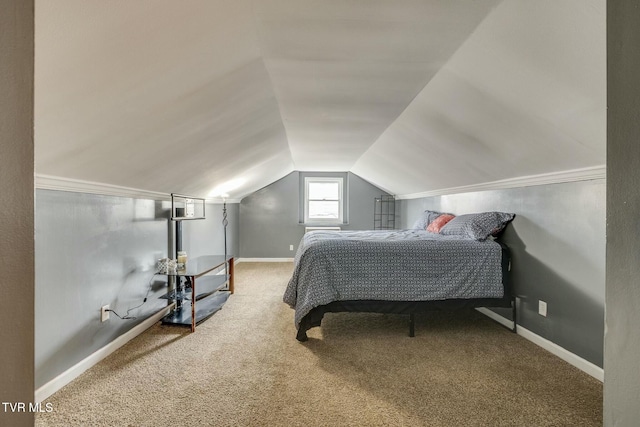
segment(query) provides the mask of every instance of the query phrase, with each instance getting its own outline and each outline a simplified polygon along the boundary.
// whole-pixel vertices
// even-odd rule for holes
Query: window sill
[[[347,222],[299,222],[298,225],[302,226],[317,227],[321,227],[326,226],[328,227],[345,226],[350,224]]]

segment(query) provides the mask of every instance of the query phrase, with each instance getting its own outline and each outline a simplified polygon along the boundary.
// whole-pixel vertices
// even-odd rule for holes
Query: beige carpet
[[[322,327],[310,330],[308,343],[296,342],[292,310],[282,302],[282,295],[293,266],[289,263],[238,263],[236,270],[236,292],[220,312],[201,324],[193,335],[185,328],[155,325],[48,399],[54,412],[37,414],[36,426],[459,426],[594,426],[602,424],[602,387],[601,383],[473,310],[449,313],[435,312],[416,317],[416,338],[407,337],[407,316],[346,313],[326,315]]]

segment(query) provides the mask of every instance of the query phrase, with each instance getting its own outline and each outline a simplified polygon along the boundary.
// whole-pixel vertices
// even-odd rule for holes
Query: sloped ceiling
[[[478,0],[471,2],[463,0],[272,0],[111,0],[36,0],[35,111],[36,172],[40,175],[94,182],[167,193],[174,192],[204,197],[225,193],[236,200],[294,171],[352,171],[393,194],[407,194],[605,164],[606,99],[605,0]]]

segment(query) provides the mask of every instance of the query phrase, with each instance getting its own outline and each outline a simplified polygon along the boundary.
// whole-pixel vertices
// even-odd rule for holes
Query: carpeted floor
[[[416,338],[407,337],[407,316],[347,313],[326,315],[322,327],[310,330],[308,343],[296,342],[292,310],[281,301],[292,267],[291,263],[239,263],[236,268],[236,292],[221,311],[200,325],[193,335],[185,328],[155,325],[48,399],[54,411],[37,415],[36,426],[456,426],[596,426],[602,424],[602,383],[596,380],[475,311],[429,313],[416,317]]]

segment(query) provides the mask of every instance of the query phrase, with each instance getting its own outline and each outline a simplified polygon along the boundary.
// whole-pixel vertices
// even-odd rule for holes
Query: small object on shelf
[[[176,271],[177,265],[177,261],[169,258],[162,258],[157,261],[156,265],[156,269],[158,273],[163,274],[168,274]]]
[[[187,258],[187,252],[185,251],[178,251],[177,254],[177,268],[178,270],[182,270],[186,268]]]

